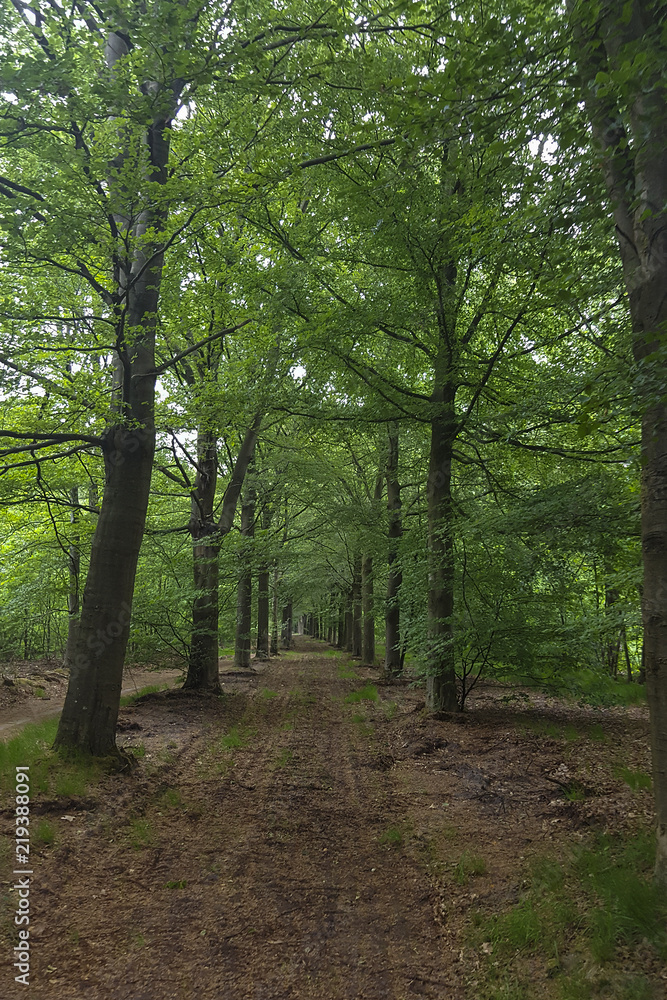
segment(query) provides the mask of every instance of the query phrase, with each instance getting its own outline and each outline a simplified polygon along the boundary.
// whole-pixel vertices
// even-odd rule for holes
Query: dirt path
[[[64,690],[66,685],[64,679],[58,686],[58,695],[43,700],[33,697],[0,707],[0,740],[9,739],[28,724],[55,717],[61,712],[64,704]],[[123,681],[122,695],[134,694],[143,688],[155,684],[172,686],[178,677],[182,676],[182,670],[171,670],[161,671],[126,668]]]
[[[590,812],[556,797],[543,774],[576,767],[563,741],[541,739],[539,759],[528,757],[535,733],[516,734],[506,705],[501,713],[482,707],[463,724],[425,720],[418,711],[420,694],[405,688],[380,688],[381,702],[348,703],[343,699],[370,679],[371,671],[352,671],[318,644],[302,641],[301,648],[250,679],[223,675],[228,698],[215,701],[177,694],[152,697],[123,711],[119,727],[125,743],[143,746],[139,773],[106,779],[90,801],[49,804],[42,814],[56,831],[53,846],[34,847],[31,936],[34,946],[30,988],[14,987],[10,965],[12,895],[4,892],[0,976],[3,997],[80,1000],[403,1000],[419,996],[455,1000],[472,997],[479,958],[468,946],[465,930],[470,911],[483,902],[501,905],[516,898],[524,856],[580,829]],[[485,872],[453,878],[469,850],[485,855]],[[601,779],[598,808],[615,812],[614,793]],[[645,756],[643,720],[633,722],[637,757]],[[604,725],[629,725],[611,714]],[[651,806],[638,796],[634,814]],[[3,834],[9,831],[8,813],[3,814]]]

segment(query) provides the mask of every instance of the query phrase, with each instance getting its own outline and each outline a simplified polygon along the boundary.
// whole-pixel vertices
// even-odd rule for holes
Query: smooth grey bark
[[[267,660],[269,656],[269,584],[270,575],[268,567],[264,566],[259,569],[258,576],[258,595],[256,656],[257,660]]]
[[[374,605],[374,575],[373,556],[367,553],[362,557],[362,578],[361,582],[362,598],[363,629],[362,648],[362,663],[371,666],[375,665],[375,628]],[[373,498],[376,504],[381,500],[383,489],[383,475],[378,475]]]
[[[641,475],[642,487],[641,516],[643,568],[642,611],[644,634],[643,659],[649,708],[656,819],[656,880],[667,889],[667,405],[663,388],[667,382],[667,363],[664,346],[667,323],[667,112],[663,76],[667,58],[667,42],[664,31],[664,4],[643,0],[609,2],[600,6],[567,0],[586,109],[592,125],[593,139],[602,157],[602,168],[613,215],[628,297],[633,333],[633,351],[639,374],[636,383],[642,414]],[[608,79],[618,70],[624,82],[624,94],[617,95],[613,81],[600,87],[600,72]],[[631,63],[634,67],[632,77],[624,69]],[[638,48],[642,54],[641,64],[635,58]]]
[[[375,628],[373,595],[373,557],[365,554],[362,560],[361,577],[361,596],[363,620],[362,663],[373,667],[375,660]]]

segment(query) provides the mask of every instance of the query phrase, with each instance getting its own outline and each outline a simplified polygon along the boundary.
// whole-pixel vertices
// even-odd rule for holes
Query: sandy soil
[[[107,778],[83,801],[33,803],[33,815],[47,817],[57,833],[53,845],[34,848],[31,935],[34,946],[30,988],[14,986],[11,964],[13,898],[11,873],[3,874],[0,993],[7,1000],[172,1000],[408,1000],[415,997],[472,1000],[483,956],[470,944],[467,930],[472,909],[503,909],[518,899],[528,857],[560,850],[590,829],[634,829],[648,820],[651,793],[631,791],[612,776],[615,762],[648,770],[647,716],[644,709],[593,710],[533,695],[508,704],[506,691],[483,690],[463,717],[437,720],[422,713],[423,694],[404,685],[379,688],[380,702],[345,703],[345,696],[378,676],[376,671],[347,667],[322,644],[300,638],[299,647],[246,678],[222,664],[225,698],[207,699],[175,691],[146,698],[121,712],[118,743],[143,752],[136,772]],[[484,857],[486,872],[460,880],[454,874],[464,851]],[[535,963],[535,998],[543,997],[549,970]],[[573,780],[587,791],[580,803],[562,797]],[[3,838],[11,832],[11,812],[0,812]],[[600,740],[588,739],[592,726]]]

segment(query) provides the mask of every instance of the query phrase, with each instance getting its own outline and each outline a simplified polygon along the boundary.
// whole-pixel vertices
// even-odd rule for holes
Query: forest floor
[[[146,696],[120,711],[119,745],[133,748],[140,758],[133,772],[103,777],[85,796],[33,797],[31,816],[50,827],[49,843],[32,843],[30,987],[14,984],[11,956],[14,942],[13,846],[2,856],[2,908],[0,912],[0,993],[5,1000],[172,1000],[408,1000],[415,997],[461,1000],[484,997],[667,996],[665,972],[647,941],[627,951],[605,971],[567,933],[555,959],[521,947],[509,960],[495,943],[489,921],[520,903],[537,859],[568,864],[569,851],[604,831],[629,837],[650,827],[651,792],[628,784],[619,775],[649,771],[648,725],[645,707],[594,709],[527,692],[483,687],[462,716],[439,719],[424,715],[422,690],[405,685],[377,686],[377,671],[360,667],[320,642],[297,637],[297,647],[242,677],[222,660],[223,698],[204,698],[174,690]],[[640,973],[643,993],[606,992],[605,983],[631,982]],[[14,815],[6,800],[0,816],[2,843],[10,844]],[[588,984],[589,993],[566,994],[559,979],[566,974]],[[523,977],[525,992],[502,992]]]

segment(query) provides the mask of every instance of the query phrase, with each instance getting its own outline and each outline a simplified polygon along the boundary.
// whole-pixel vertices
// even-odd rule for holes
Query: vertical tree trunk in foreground
[[[68,601],[68,626],[66,646],[63,659],[63,664],[66,669],[70,668],[73,660],[76,644],[76,638],[80,605],[80,557],[79,534],[77,530],[79,493],[78,487],[74,486],[69,493],[69,497],[72,508],[70,515],[73,535],[70,541],[68,552],[68,572],[69,578]]]
[[[272,620],[271,639],[270,652],[272,656],[277,655],[279,651],[278,644],[279,637],[278,616],[278,592],[279,588],[278,571],[276,566],[273,575],[272,610]]]
[[[126,207],[127,200],[123,169],[119,169],[113,182],[118,214],[114,223],[118,232],[115,282],[116,293],[109,302],[117,318],[116,343],[116,371],[119,375],[115,400],[116,421],[104,434],[105,489],[92,547],[68,689],[55,745],[84,750],[96,755],[117,754],[115,736],[137,563],[145,526],[155,444],[154,409],[155,377],[154,348],[158,301],[163,267],[163,251],[159,236],[166,220],[166,208],[159,198],[146,199],[144,210],[138,214]],[[154,84],[168,104],[168,113],[150,122],[143,136],[148,153],[146,179],[154,187],[166,184],[171,117],[177,105],[180,87]],[[120,31],[111,32],[106,45],[106,64],[111,72],[130,52],[130,40]],[[129,124],[129,119],[121,119],[119,142]],[[129,152],[121,147],[118,161],[122,163]],[[134,250],[128,257],[125,237]]]
[[[618,1],[600,6],[569,0],[568,4],[575,37],[575,50],[582,80],[583,92],[614,216],[633,329],[633,350],[639,373],[636,382],[642,409],[642,517],[644,661],[650,719],[657,839],[656,880],[667,888],[667,407],[665,397],[667,378],[666,338],[667,332],[667,102],[665,98],[664,68],[667,63],[667,40],[664,29],[664,4],[653,0]]]

